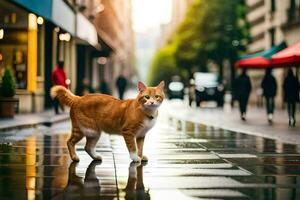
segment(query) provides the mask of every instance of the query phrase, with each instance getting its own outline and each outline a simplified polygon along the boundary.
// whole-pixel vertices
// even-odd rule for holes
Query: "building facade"
[[[134,63],[134,36],[132,27],[131,10],[132,9],[131,0],[127,1],[117,0],[93,0],[88,3],[85,11],[84,12],[85,16],[91,19],[97,31],[100,38],[100,51],[98,54],[96,63],[98,67],[88,70],[90,74],[100,74],[100,76],[92,78],[92,81],[95,88],[103,88],[101,84],[107,85],[110,94],[115,94],[115,81],[120,74],[125,75],[129,81],[135,72]]]
[[[254,53],[266,50],[284,41],[286,42],[288,46],[292,45],[298,41],[300,41],[300,37],[299,33],[300,29],[300,0],[294,0],[284,1],[280,0],[246,0],[247,8],[247,19],[250,24],[250,32],[252,40],[248,47],[248,53]],[[249,71],[254,89],[251,96],[251,101],[261,105],[262,101],[261,95],[260,84],[264,75],[264,71],[260,70],[252,70]],[[278,93],[276,99],[276,103],[279,107],[283,105],[282,84],[286,73],[286,69],[275,69],[273,72],[276,78],[278,86]]]
[[[162,47],[168,40],[175,31],[177,27],[184,19],[187,11],[190,5],[192,4],[193,0],[173,0],[172,3],[171,19],[169,23],[161,25],[161,36],[158,40],[158,47]]]
[[[49,91],[52,85],[51,74],[58,61],[64,61],[65,65],[64,69],[69,80],[69,89],[75,93],[80,94],[85,78],[97,92],[104,79],[113,91],[114,81],[118,74],[122,72],[127,73],[128,77],[132,74],[133,46],[133,35],[131,25],[131,5],[120,0],[109,1],[101,0],[46,0],[42,2],[37,0],[33,0],[29,1],[25,0],[5,0],[0,2],[0,29],[2,33],[0,39],[0,56],[1,68],[6,68],[10,67],[14,70],[17,83],[17,96],[19,99],[18,112],[39,112],[52,106],[52,101],[49,95]]]

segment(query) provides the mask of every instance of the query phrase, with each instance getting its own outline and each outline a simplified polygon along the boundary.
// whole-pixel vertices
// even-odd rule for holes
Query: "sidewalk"
[[[53,110],[48,110],[40,113],[20,114],[16,114],[14,118],[12,119],[0,119],[0,132],[9,130],[14,129],[19,129],[32,127],[43,124],[43,125],[50,126],[54,123],[64,121],[69,119],[69,113],[67,110],[64,114],[55,115]]]
[[[52,109],[51,110],[47,110],[43,112],[39,113],[18,114],[17,113],[13,119],[0,119],[0,132],[6,131],[14,129],[22,129],[27,128],[34,127],[38,125],[42,125],[51,126],[52,124],[67,120],[69,119],[69,111],[67,108],[64,114],[55,115]],[[137,96],[137,91],[134,89],[130,89],[125,92],[125,99],[131,98],[135,98],[136,94]]]
[[[273,124],[269,125],[268,123],[265,109],[261,108],[248,108],[247,121],[244,122],[240,120],[240,116],[239,112],[237,108],[230,109],[208,108],[191,108],[182,102],[178,101],[170,101],[166,104],[170,107],[168,108],[169,114],[172,118],[194,122],[229,130],[272,139],[278,140],[286,143],[295,144],[300,144],[300,115],[299,111],[296,118],[297,122],[296,127],[288,127],[288,118],[287,114],[285,110],[275,110]]]
[[[300,199],[300,164],[300,146],[283,144],[279,141],[272,141],[267,139],[189,123],[191,128],[186,131],[182,128],[178,129],[168,118],[168,111],[170,104],[168,100],[160,109],[160,114],[155,126],[147,134],[145,142],[144,154],[148,156],[149,162],[143,164],[131,162],[123,137],[115,135],[102,134],[95,151],[103,157],[103,162],[93,161],[85,151],[85,138],[76,145],[76,151],[80,159],[78,163],[71,161],[68,151],[67,142],[71,125],[69,121],[56,124],[49,128],[45,128],[39,131],[33,130],[32,134],[19,140],[11,140],[0,133],[0,139],[3,143],[0,147],[0,172],[0,186],[1,200],[27,199],[29,194],[36,199],[100,199],[109,200],[138,199],[145,200],[178,199],[182,200],[205,199]],[[21,130],[17,130],[13,134],[19,137]],[[178,115],[183,110],[177,109]],[[5,138],[4,143],[1,137]]]

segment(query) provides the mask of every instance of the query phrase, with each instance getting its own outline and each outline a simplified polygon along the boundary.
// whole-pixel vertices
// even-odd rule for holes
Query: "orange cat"
[[[70,116],[72,123],[72,133],[67,143],[70,155],[73,161],[80,161],[75,151],[75,144],[81,140],[85,136],[87,141],[85,147],[86,152],[95,160],[102,160],[101,156],[96,154],[94,149],[102,131],[111,134],[120,134],[124,137],[126,145],[129,151],[130,157],[134,162],[147,161],[147,157],[143,155],[143,147],[145,135],[150,128],[152,128],[156,120],[158,113],[157,109],[163,101],[164,97],[164,80],[156,87],[147,87],[141,82],[138,83],[139,95],[134,99],[124,100],[120,100],[108,95],[100,94],[90,94],[80,97],[73,94],[68,90],[61,86],[55,86],[51,88],[51,94],[52,98],[57,98],[61,103],[70,107]]]

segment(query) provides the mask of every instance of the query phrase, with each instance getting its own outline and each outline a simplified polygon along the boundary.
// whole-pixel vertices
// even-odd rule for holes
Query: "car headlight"
[[[224,90],[224,86],[222,85],[220,85],[217,87],[218,91],[223,91]]]
[[[197,89],[200,93],[201,92],[205,91],[205,88],[200,86],[201,87],[197,87]]]

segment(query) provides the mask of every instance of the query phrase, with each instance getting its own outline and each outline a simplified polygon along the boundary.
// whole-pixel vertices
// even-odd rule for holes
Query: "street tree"
[[[218,65],[220,78],[222,81],[223,73],[223,64],[224,60],[228,60],[231,65],[231,78],[233,81],[234,75],[234,64],[240,52],[245,51],[249,40],[249,27],[246,18],[246,8],[244,0],[229,0],[225,1],[221,0],[212,0],[208,1],[204,0],[194,0],[187,13],[183,21],[169,39],[166,45],[166,49],[172,46],[172,51],[168,51],[168,57],[175,59],[174,67],[171,68],[174,69],[184,70],[187,76],[184,78],[191,78],[194,71],[207,71],[207,65],[208,61],[212,61]],[[154,65],[158,64],[156,55],[151,67],[157,69],[165,70]],[[161,54],[160,49],[157,54]],[[152,73],[156,69],[151,69]]]
[[[174,35],[174,40],[177,44],[177,48],[175,53],[178,66],[187,68],[190,73],[195,65],[199,71],[206,71],[206,64],[208,60],[212,60],[218,63],[220,75],[222,78],[223,66],[223,62],[226,58],[230,61],[232,66],[236,59],[238,54],[246,49],[246,46],[249,40],[249,27],[245,19],[246,9],[244,2],[244,0],[231,0],[227,1],[217,0],[212,0],[208,1],[202,0],[195,0],[188,12],[185,19],[179,27],[177,31]]]
[[[147,82],[151,85],[156,85],[162,80],[166,80],[164,81],[169,82],[174,75],[182,75],[182,70],[178,69],[176,65],[175,56],[174,58],[175,46],[173,45],[166,45],[158,50],[155,54],[152,60],[149,73],[148,74],[148,80]]]

